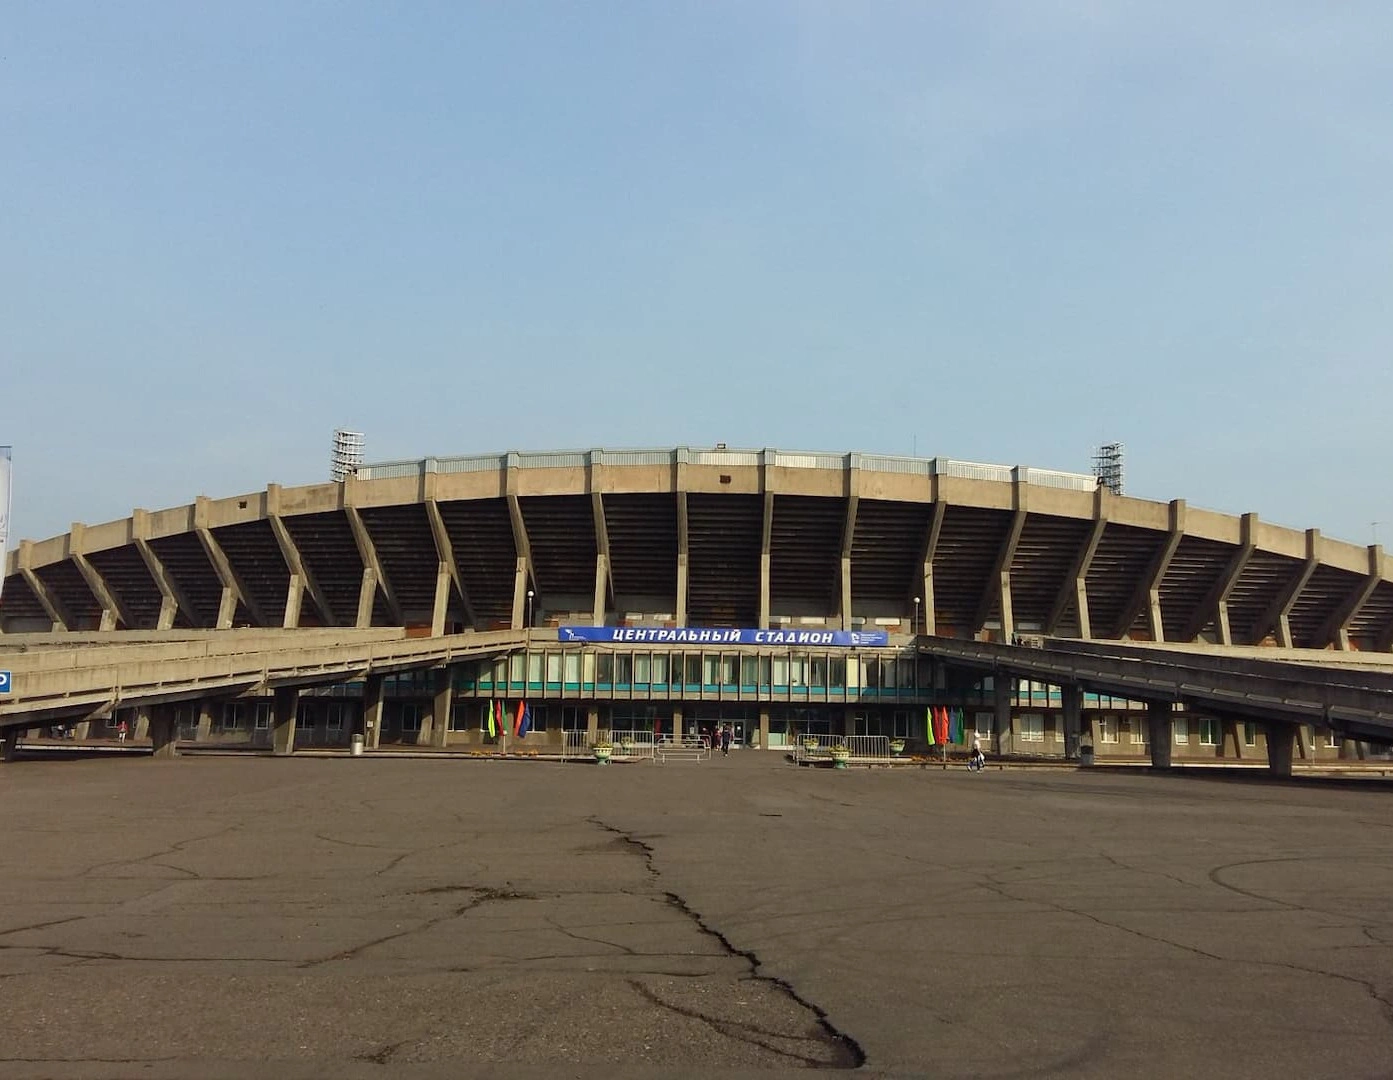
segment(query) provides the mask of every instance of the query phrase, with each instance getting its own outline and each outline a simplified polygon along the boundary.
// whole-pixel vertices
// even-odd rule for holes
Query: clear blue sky
[[[1375,520],[1393,541],[1389,440],[1393,379],[1393,10],[1386,2],[1328,5],[1302,2],[755,3],[78,3],[8,0],[0,29],[0,440],[15,445],[14,539],[191,500],[325,479],[333,427],[365,430],[369,460],[522,448],[712,444],[928,454],[1084,471],[1099,441],[1126,443],[1129,493],[1241,513],[1367,543]]]

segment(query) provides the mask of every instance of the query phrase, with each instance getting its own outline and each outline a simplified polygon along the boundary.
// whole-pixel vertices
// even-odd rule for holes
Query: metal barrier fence
[[[665,736],[658,741],[655,747],[655,759],[662,764],[671,761],[686,761],[701,762],[711,759],[711,746],[709,738],[703,735],[684,735],[682,736]]]
[[[864,735],[808,734],[798,737],[794,744],[794,761],[830,761],[832,749],[838,746],[847,748],[853,760],[879,760],[891,758],[890,737],[881,735]]]
[[[655,757],[656,741],[652,730],[633,730],[600,731],[593,739],[587,730],[565,730],[562,751],[562,758],[593,758],[593,747],[598,742],[607,740],[613,747],[612,760],[651,760]]]

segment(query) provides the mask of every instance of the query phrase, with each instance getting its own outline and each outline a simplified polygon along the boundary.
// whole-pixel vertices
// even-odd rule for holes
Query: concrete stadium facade
[[[1007,722],[989,680],[967,683],[915,653],[919,635],[1008,641],[1031,636],[1385,652],[1393,646],[1393,569],[1382,552],[1240,516],[1114,495],[1084,475],[947,460],[872,455],[678,449],[528,453],[429,459],[368,466],[346,481],[208,499],[21,544],[7,559],[0,631],[21,635],[132,630],[174,634],[233,628],[405,627],[409,635],[436,636],[512,628],[536,635],[530,648],[457,666],[447,680],[428,672],[394,674],[383,689],[388,704],[375,725],[358,686],[326,687],[300,702],[305,741],[337,744],[366,722],[372,742],[474,744],[487,702],[529,700],[548,717],[532,743],[544,746],[572,728],[703,729],[720,720],[766,748],[787,744],[799,731],[868,732],[923,739],[925,707],[950,704],[969,710],[1003,752],[1067,753],[1082,732],[1118,754],[1146,752],[1138,704],[1089,696],[1071,711],[1057,687],[1013,686]],[[882,630],[890,636],[886,648],[563,646],[555,631],[563,626]],[[195,739],[214,732],[256,741],[255,700],[190,704],[180,722]],[[1261,732],[1201,728],[1197,717],[1181,722],[1200,757],[1261,751]]]

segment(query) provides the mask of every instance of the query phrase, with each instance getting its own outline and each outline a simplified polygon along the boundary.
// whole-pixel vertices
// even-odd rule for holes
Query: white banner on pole
[[[4,571],[11,507],[11,474],[12,448],[8,446],[0,446],[0,591],[3,591]]]

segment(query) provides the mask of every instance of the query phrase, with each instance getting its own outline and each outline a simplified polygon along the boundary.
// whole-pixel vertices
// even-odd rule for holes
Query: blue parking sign
[[[0,671],[0,694],[7,694],[11,692],[12,688],[12,673],[9,671]]]

